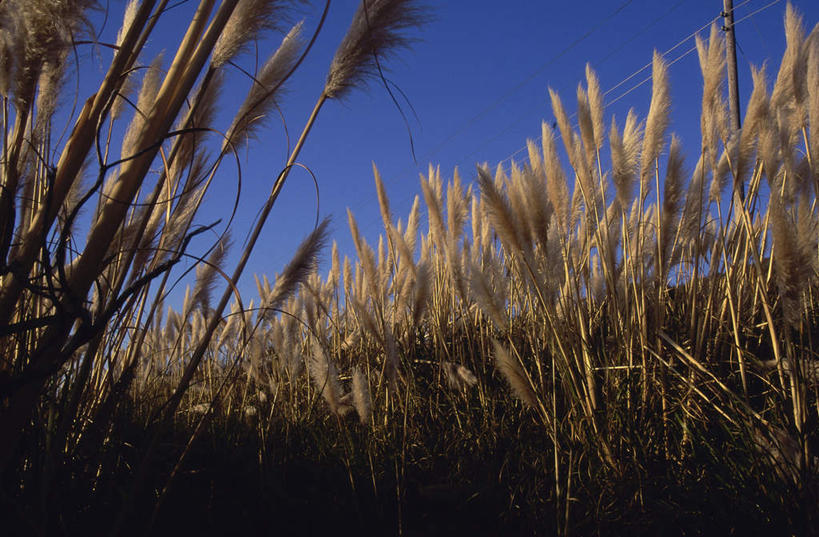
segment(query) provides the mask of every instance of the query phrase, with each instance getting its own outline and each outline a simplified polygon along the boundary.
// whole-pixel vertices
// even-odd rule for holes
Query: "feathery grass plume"
[[[596,74],[588,63],[586,67],[587,93],[589,106],[594,134],[595,149],[598,150],[602,147],[605,135],[605,127],[603,118],[605,105],[598,78]]]
[[[501,191],[505,187],[505,192],[511,213],[516,216],[519,221],[517,227],[522,243],[527,246],[532,245],[533,238],[528,224],[527,207],[524,190],[522,186],[523,177],[520,169],[514,161],[511,166],[509,177],[504,181],[505,185],[497,190]]]
[[[482,215],[483,211],[480,205],[480,196],[473,196],[471,201],[470,220],[472,239],[474,248],[473,253],[480,256],[483,250],[486,245],[483,242],[483,230],[482,230],[484,223]]]
[[[735,167],[737,178],[744,185],[748,171],[752,166],[752,157],[754,149],[758,142],[760,132],[769,118],[769,101],[767,84],[766,68],[764,64],[760,69],[751,66],[751,72],[753,83],[753,89],[747,105],[739,142],[738,157]]]
[[[188,132],[176,139],[174,147],[175,155],[166,173],[164,196],[160,198],[165,208],[166,219],[169,219],[168,213],[172,205],[174,196],[178,197],[177,203],[181,203],[186,196],[204,180],[204,175],[209,171],[204,165],[204,153],[198,150],[204,140],[208,137],[209,133],[205,132]],[[210,77],[203,80],[193,93],[197,98],[192,104],[193,109],[188,109],[187,113],[181,116],[176,123],[174,130],[181,130],[189,128],[208,128],[213,124],[213,120],[217,107],[217,101],[221,93],[224,80],[224,72],[220,70],[212,73]],[[180,193],[178,186],[186,168],[188,174]]]
[[[345,394],[338,378],[338,373],[334,364],[325,353],[318,341],[314,341],[313,352],[308,361],[308,371],[311,379],[318,390],[328,405],[332,413],[343,417],[353,409],[341,401]]]
[[[583,89],[582,84],[578,84],[577,89],[577,114],[578,124],[580,131],[580,137],[584,151],[583,152],[585,168],[590,170],[593,169],[596,156],[595,137],[594,128],[592,122],[589,100],[585,90]]]
[[[467,387],[471,387],[475,386],[478,382],[477,378],[473,372],[462,364],[458,364],[456,368],[456,372],[457,376]]]
[[[427,179],[422,174],[420,182],[424,199],[428,209],[429,229],[429,234],[431,238],[437,242],[444,240],[446,235],[444,229],[443,218],[442,199],[434,185],[433,177],[435,173],[431,165]]]
[[[602,239],[606,245],[604,252],[603,260],[612,272],[616,272],[616,263],[617,255],[622,237],[621,233],[623,224],[623,213],[622,209],[617,201],[613,200],[609,205],[606,212],[605,219],[600,225],[607,224],[604,230]]]
[[[616,199],[623,211],[629,208],[633,199],[642,142],[641,126],[634,111],[630,109],[627,115],[622,136],[620,135],[616,121],[613,118],[609,138],[612,167],[612,180],[614,184],[616,193]]]
[[[665,135],[669,122],[670,103],[668,75],[668,69],[661,55],[655,50],[652,65],[652,95],[648,115],[646,119],[640,165],[640,172],[641,190],[644,201],[649,192],[655,163],[665,142]]]
[[[121,153],[122,159],[131,157],[143,148],[136,145],[140,140],[143,128],[146,124],[160,87],[160,79],[163,54],[159,53],[153,60],[145,72],[138,96],[133,118],[123,138]]]
[[[481,193],[486,209],[486,215],[505,247],[509,249],[510,253],[524,253],[524,245],[517,221],[507,200],[497,189],[494,182],[486,169],[478,167],[478,177]]]
[[[569,195],[566,177],[558,155],[552,130],[547,123],[542,122],[542,143],[544,167],[546,178],[546,187],[549,200],[557,217],[563,235],[568,235],[570,213],[569,204]]]
[[[386,377],[392,386],[395,386],[400,365],[400,360],[398,352],[397,343],[391,326],[385,324],[383,328],[383,346],[385,354],[384,371]]]
[[[797,243],[801,254],[806,264],[804,268],[805,272],[805,278],[802,282],[804,286],[808,287],[810,282],[813,282],[819,272],[819,259],[817,256],[817,246],[819,243],[819,223],[814,205],[811,201],[809,192],[806,191],[801,193],[799,204],[797,208],[796,229]]]
[[[58,97],[63,85],[66,65],[66,58],[69,52],[69,48],[61,48],[53,57],[43,64],[37,84],[38,89],[34,107],[37,111],[34,129],[34,138],[43,140],[47,137],[53,115],[57,107]]]
[[[709,190],[709,201],[715,203],[720,203],[722,193],[727,186],[730,178],[731,164],[729,157],[732,146],[729,144],[728,150],[723,151],[712,174],[712,178]]]
[[[228,229],[214,248],[206,263],[199,264],[196,271],[196,282],[193,293],[193,301],[194,307],[199,307],[206,316],[210,310],[211,300],[211,294],[218,275],[225,261],[231,242],[229,230]]]
[[[392,261],[392,256],[388,255],[383,233],[379,235],[377,268],[378,284],[379,289],[381,289],[383,293],[386,293],[390,284],[390,279],[393,272]]]
[[[432,278],[430,265],[426,260],[422,259],[418,264],[416,268],[416,277],[413,289],[413,297],[412,318],[413,326],[418,326],[426,311],[428,306]]]
[[[115,43],[118,48],[122,45],[125,35],[133,23],[141,0],[129,0],[124,12],[122,25],[118,31]]]
[[[299,246],[295,254],[282,273],[276,280],[268,301],[263,306],[269,309],[277,309],[286,300],[295,293],[299,285],[317,268],[319,252],[324,248],[327,238],[329,219],[325,218],[307,237]]]
[[[573,160],[575,153],[574,146],[575,142],[573,130],[568,116],[563,106],[562,101],[556,91],[549,87],[548,89],[553,113],[556,119],[557,124],[566,152],[573,167],[577,165]]]
[[[662,258],[664,272],[671,264],[671,258],[683,194],[684,180],[684,158],[682,152],[682,145],[678,137],[672,133],[667,166],[662,204],[661,225],[659,248]]]
[[[769,112],[768,121],[763,122],[760,126],[757,144],[757,151],[758,159],[761,160],[763,172],[770,187],[776,183],[777,174],[782,163],[783,157],[780,148],[779,119],[781,115],[778,109],[769,108]]]
[[[234,147],[239,146],[254,135],[255,131],[262,125],[264,120],[275,105],[282,90],[281,85],[298,60],[302,44],[301,35],[303,23],[299,22],[286,34],[277,50],[268,58],[255,78],[247,95],[238,110],[228,131],[228,135],[223,145],[223,149],[228,148],[232,143]]]
[[[337,242],[334,239],[331,249],[331,269],[328,278],[328,282],[335,290],[339,287],[341,279],[341,267],[340,256]]]
[[[547,246],[553,211],[546,189],[546,184],[541,177],[528,170],[522,171],[522,183],[527,219],[527,223],[530,229],[531,234],[541,248],[545,249]]]
[[[703,78],[703,89],[701,113],[702,152],[706,154],[712,170],[716,169],[719,147],[719,136],[728,128],[722,124],[725,120],[724,110],[725,106],[722,93],[726,61],[724,52],[725,46],[724,40],[717,28],[716,23],[712,23],[707,44],[702,40],[699,35],[695,37],[701,71]],[[722,141],[727,142],[729,137],[725,136]]]
[[[353,402],[360,421],[363,425],[367,425],[371,422],[372,416],[372,403],[369,384],[365,372],[359,367],[355,367],[353,371],[352,380],[352,386]]]
[[[377,340],[381,339],[381,333],[374,319],[366,305],[360,301],[356,296],[349,296],[348,300],[351,306],[360,327],[371,336]]]
[[[510,386],[515,396],[525,405],[531,408],[537,408],[537,396],[532,387],[527,374],[518,360],[511,355],[498,341],[493,339],[493,346],[495,358],[495,364],[497,368],[502,374]]]
[[[130,70],[124,77],[122,84],[119,90],[116,94],[109,110],[109,117],[112,122],[120,118],[125,110],[126,106],[130,107],[129,101],[133,103],[132,95],[135,89],[135,79],[136,73],[134,70]]]
[[[774,108],[788,108],[790,103],[800,106],[804,101],[804,84],[805,80],[803,51],[804,33],[801,16],[793,7],[788,1],[784,20],[786,43],[786,47],[771,95],[771,103]],[[802,118],[797,118],[800,127]]]
[[[601,213],[602,193],[599,186],[599,182],[594,179],[593,174],[593,166],[586,160],[589,156],[588,152],[584,151],[584,145],[576,134],[575,136],[576,142],[574,146],[575,150],[575,154],[572,160],[577,164],[573,165],[576,179],[576,184],[579,188],[582,198],[583,203],[586,207],[586,215],[587,219],[592,219]],[[590,235],[595,231],[589,230]]]
[[[414,275],[416,271],[412,252],[406,242],[403,235],[395,226],[388,222],[386,229],[389,239],[399,256],[401,271],[408,270]]]
[[[324,87],[324,95],[331,99],[341,99],[355,87],[378,75],[381,60],[391,55],[397,50],[407,46],[410,40],[402,33],[408,29],[419,26],[426,20],[425,11],[416,0],[362,0],[355,13],[350,26],[332,61]]]
[[[348,207],[348,223],[356,250],[358,256],[360,260],[366,282],[374,299],[382,297],[384,288],[381,285],[381,278],[376,263],[373,250],[360,235],[356,220],[353,215],[352,211]]]
[[[240,0],[227,22],[221,35],[214,45],[211,62],[214,68],[219,68],[246,49],[249,43],[257,39],[262,32],[276,29],[280,18],[281,12],[287,3],[282,0]]]
[[[163,229],[160,241],[160,255],[157,259],[168,259],[172,254],[182,243],[186,231],[196,211],[195,199],[201,195],[203,187],[201,186],[190,191],[190,195],[182,196],[171,214],[170,220],[166,224]],[[155,214],[157,218],[161,218],[163,213],[159,211]]]
[[[345,297],[349,297],[352,293],[353,283],[352,262],[346,254],[342,266],[342,281]]]
[[[679,226],[679,235],[678,242],[683,246],[694,244],[700,232],[701,219],[706,214],[704,185],[705,181],[705,157],[701,153],[693,172],[687,190],[686,198],[680,219]]]
[[[36,84],[45,65],[58,62],[61,55],[71,47],[72,41],[80,32],[82,26],[90,27],[85,12],[95,4],[94,0],[72,0],[59,2],[23,1],[5,0],[12,5],[8,9],[19,11],[23,23],[20,33],[20,39],[14,52],[18,57],[14,80],[14,95],[19,110],[28,109],[33,100]]]
[[[448,384],[449,388],[455,390],[465,390],[477,384],[478,380],[476,376],[467,368],[461,364],[457,364],[447,361],[443,361],[441,365]]]
[[[417,246],[417,240],[420,221],[420,199],[418,195],[415,195],[413,202],[407,221],[407,225],[404,234],[404,240],[409,250],[414,256]]]
[[[470,278],[470,288],[474,299],[483,313],[487,316],[500,328],[505,327],[508,323],[505,311],[505,301],[504,297],[494,289],[489,280],[482,267],[475,263],[471,263]]]
[[[20,50],[21,34],[23,23],[20,11],[13,6],[14,2],[7,1],[0,4],[0,96],[8,98],[15,76],[18,60],[16,51]]]
[[[374,162],[372,162],[372,166],[380,212],[384,226],[387,228],[392,225],[392,216],[389,204],[389,199],[387,195],[379,172]]]
[[[540,154],[540,149],[532,138],[527,138],[526,143],[527,154],[529,166],[534,173],[539,174],[543,174],[543,165],[542,158]]]
[[[469,200],[471,196],[471,189],[464,190],[462,185],[459,170],[455,168],[452,181],[447,186],[447,232],[448,242],[454,243],[458,237],[462,235],[468,214],[468,210]],[[454,246],[454,244],[450,244],[449,246]]]
[[[814,175],[819,176],[819,28],[814,28],[808,39],[806,81],[808,97],[808,115],[810,142],[809,146],[812,166]]]

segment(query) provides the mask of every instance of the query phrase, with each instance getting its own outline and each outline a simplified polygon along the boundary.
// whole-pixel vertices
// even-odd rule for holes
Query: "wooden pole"
[[[723,10],[722,15],[724,23],[723,30],[726,34],[726,64],[729,94],[729,119],[732,131],[737,135],[741,129],[740,114],[740,108],[736,52],[736,42],[734,28],[734,15],[733,0],[723,0]],[[735,177],[735,190],[738,195],[741,202],[745,200],[744,184]]]
[[[741,129],[740,118],[740,111],[738,81],[736,51],[736,44],[734,28],[733,0],[723,0],[724,11],[722,13],[724,23],[723,29],[726,33],[726,63],[729,91],[729,108],[731,125],[735,131]]]

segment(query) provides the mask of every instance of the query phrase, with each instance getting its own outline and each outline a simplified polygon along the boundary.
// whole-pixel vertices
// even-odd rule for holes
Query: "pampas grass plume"
[[[359,367],[355,367],[353,372],[352,381],[352,388],[353,402],[361,423],[365,425],[370,423],[372,416],[372,403],[369,385],[365,372]]]
[[[511,355],[499,342],[493,340],[496,367],[502,374],[512,389],[515,396],[525,405],[534,409],[537,405],[537,397],[529,382],[527,374],[518,360]]]
[[[410,28],[420,26],[426,18],[425,13],[416,0],[362,0],[355,13],[350,26],[332,61],[325,84],[324,95],[331,99],[341,99],[355,87],[365,83],[367,79],[378,74],[381,59],[408,45],[409,39],[404,35],[404,31]]]
[[[669,123],[670,99],[668,76],[668,69],[660,54],[655,51],[652,64],[652,94],[648,116],[646,120],[640,166],[641,170],[640,177],[643,199],[649,192],[654,164],[664,144],[665,133]]]

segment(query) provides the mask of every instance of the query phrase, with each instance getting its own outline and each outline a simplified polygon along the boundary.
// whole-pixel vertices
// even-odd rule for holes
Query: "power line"
[[[684,38],[661,55],[665,57],[669,53],[691,39],[704,29],[714,22],[721,18],[721,15],[716,17],[701,27],[695,32]],[[611,101],[606,102],[604,106],[609,106],[615,103],[645,84],[650,81],[652,77],[648,76]],[[783,0],[772,0],[772,1],[737,20],[732,24],[735,26],[741,22],[745,21],[782,1]],[[604,97],[625,83],[650,67],[653,63],[648,63],[640,69],[636,71],[608,90],[603,95]],[[507,157],[499,161],[499,165],[503,165],[504,162],[510,161],[522,152],[527,150],[527,146],[525,145]],[[696,50],[696,47],[692,47],[680,56],[671,61],[668,65],[670,66],[676,63]],[[734,12],[739,8],[747,4],[753,0],[745,0],[728,11]],[[572,113],[570,119],[576,118],[576,113]]]
[[[592,27],[565,47],[554,56],[534,70],[531,74],[508,90],[462,124],[434,147],[426,152],[424,156],[419,162],[428,162],[436,155],[450,142],[465,131],[472,125],[502,103],[532,80],[545,69],[558,60],[597,31],[632,3],[634,0],[625,0],[614,10]],[[686,0],[680,0],[669,12]],[[421,169],[422,165],[418,164],[413,171]],[[360,207],[361,203],[356,205]],[[633,36],[627,42],[631,40]]]
[[[526,78],[471,118],[457,130],[437,145],[432,151],[428,152],[428,157],[436,154],[441,148],[485,114],[527,83],[544,69],[598,29],[601,24],[609,20],[628,5],[631,1],[623,3],[611,14],[593,29],[587,32],[559,53],[559,55],[551,59]],[[677,42],[660,55],[665,57],[692,39],[705,29],[721,18],[721,14],[710,19],[704,24]],[[603,93],[604,97],[612,93],[651,67],[653,62],[649,62],[624,78]],[[651,80],[651,74],[604,105],[609,106],[619,101]],[[733,23],[735,25],[782,1],[774,0]],[[640,30],[635,34],[639,35],[649,29],[677,7],[678,3],[665,13]],[[669,62],[669,66],[673,65],[689,55],[697,49],[693,46]],[[512,160],[520,153],[528,149],[525,145],[507,157],[499,161],[499,165]],[[362,230],[370,228],[380,222],[380,218],[373,218],[366,226],[359,222],[359,226]],[[732,12],[750,3],[753,0],[744,0],[733,7]],[[409,198],[402,199],[402,203],[407,203],[417,195],[413,193]],[[632,41],[636,36],[632,35],[625,43]],[[500,133],[488,141],[496,139],[504,133]],[[610,52],[603,60],[614,55]],[[504,132],[515,125],[513,124],[505,128]],[[475,154],[477,150],[469,154],[466,158]],[[576,112],[570,115],[572,119],[576,116]],[[413,171],[419,171],[420,165]],[[362,203],[357,203],[359,209]]]
[[[781,0],[774,0],[762,7],[752,12],[738,20],[735,21],[734,24],[735,25],[746,20],[767,9],[781,2]],[[746,1],[742,4],[747,3]]]
[[[695,31],[680,40],[671,47],[660,55],[665,57],[688,41],[689,41],[702,31],[721,18],[721,14],[710,20]],[[626,77],[603,93],[603,97],[605,97],[632,79],[652,66],[652,62],[649,62]],[[605,103],[605,106],[610,106],[622,99],[646,83],[650,81],[652,77],[648,76],[622,94],[612,100]],[[734,22],[734,25],[781,1],[782,0],[774,0],[769,4]],[[522,152],[527,150],[527,146],[525,145],[507,157],[499,161],[499,164],[509,161]],[[673,65],[695,51],[697,47],[692,47],[680,56],[671,61],[668,65]],[[753,0],[745,0],[729,11],[733,12],[752,1]],[[576,112],[570,115],[570,119],[576,118]]]

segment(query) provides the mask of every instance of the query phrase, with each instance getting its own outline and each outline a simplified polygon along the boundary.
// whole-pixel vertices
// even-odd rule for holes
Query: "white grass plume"
[[[493,287],[484,271],[479,265],[472,263],[470,273],[471,277],[470,286],[473,297],[485,315],[486,315],[500,328],[505,327],[508,323],[505,312],[505,301],[501,293],[497,293]]]
[[[527,374],[518,360],[511,355],[499,342],[493,339],[493,344],[495,359],[495,364],[497,368],[502,374],[511,387],[514,394],[523,404],[531,408],[537,407],[537,396],[532,388]]]
[[[372,416],[372,403],[369,385],[365,372],[359,367],[355,367],[353,371],[352,382],[352,393],[354,406],[362,424],[367,425],[371,422]]]
[[[587,93],[594,135],[594,141],[595,149],[598,150],[602,147],[605,136],[605,127],[603,118],[604,112],[604,100],[598,79],[596,74],[588,63],[586,67]]]
[[[143,127],[147,120],[160,87],[160,82],[161,68],[163,60],[163,56],[160,52],[154,59],[146,70],[138,96],[133,118],[123,138],[121,154],[123,159],[132,156],[142,148],[137,145],[142,132]]]
[[[518,224],[507,199],[498,191],[493,180],[485,169],[478,167],[479,183],[486,210],[487,216],[504,245],[512,252],[524,252],[524,246]]]
[[[456,364],[448,361],[443,361],[441,365],[449,388],[456,390],[465,390],[476,385],[478,380],[474,373],[464,366],[460,364]]]
[[[362,0],[355,13],[350,26],[332,61],[325,84],[324,95],[328,98],[342,98],[355,87],[365,83],[367,79],[377,75],[381,61],[409,43],[408,39],[404,34],[405,30],[421,25],[425,21],[424,11],[415,0]]]
[[[643,199],[648,195],[654,170],[654,165],[665,142],[665,134],[669,123],[670,97],[667,67],[660,54],[655,51],[652,64],[652,95],[648,115],[646,120],[640,166],[640,174],[641,188]]]
[[[616,198],[622,210],[628,210],[633,199],[641,148],[642,142],[642,135],[641,126],[633,110],[629,110],[621,136],[616,121],[612,121],[609,139],[611,151],[612,171],[612,179],[616,192]]]
[[[413,295],[412,318],[414,327],[418,325],[427,309],[428,305],[431,288],[431,271],[429,263],[422,259],[416,267],[416,277],[413,290]]]
[[[351,408],[342,401],[345,394],[338,378],[338,373],[334,364],[327,356],[319,343],[314,346],[314,354],[309,358],[308,368],[309,374],[316,388],[321,394],[331,411],[335,415],[343,416],[350,412]]]
[[[672,253],[683,193],[684,169],[684,160],[681,141],[676,135],[672,135],[664,184],[664,193],[662,203],[661,226],[659,244],[659,249],[661,253],[664,269],[670,266]]]
[[[443,220],[443,213],[441,196],[437,192],[437,190],[434,185],[434,179],[435,173],[431,166],[430,167],[428,178],[421,177],[421,186],[424,199],[428,209],[428,213],[430,234],[433,240],[440,241],[444,240],[445,234]]]
[[[277,308],[295,292],[300,284],[317,268],[319,252],[323,249],[326,242],[329,223],[329,219],[325,219],[319,225],[300,245],[295,254],[282,273],[276,280],[269,299],[263,307],[270,308]]]
[[[285,76],[290,72],[298,59],[302,44],[301,39],[302,23],[298,23],[286,34],[277,50],[270,56],[257,75],[244,101],[237,112],[230,128],[226,145],[229,141],[236,145],[251,137],[269,114],[281,92]]]
[[[542,142],[544,169],[546,176],[546,187],[549,200],[557,217],[562,233],[568,234],[570,213],[568,188],[565,174],[558,155],[552,130],[547,123],[542,122]]]
[[[288,3],[281,0],[240,0],[233,11],[213,49],[211,63],[217,69],[245,50],[251,42],[257,39],[262,31],[276,29],[277,21],[282,19],[282,8]]]
[[[701,71],[703,78],[703,92],[701,110],[702,151],[707,154],[709,163],[712,170],[716,168],[720,138],[727,142],[728,136],[722,134],[727,131],[726,119],[724,111],[725,107],[722,89],[725,76],[725,44],[715,22],[711,26],[707,43],[697,36],[696,43]]]
[[[786,107],[790,101],[802,102],[803,96],[804,73],[802,72],[802,46],[804,39],[804,32],[802,24],[802,18],[788,1],[786,8],[784,23],[785,27],[786,47],[771,95],[771,104],[776,107]]]
[[[194,307],[198,307],[205,313],[210,312],[212,291],[216,282],[216,278],[220,273],[230,247],[230,234],[228,229],[214,248],[211,254],[205,263],[198,264],[196,272],[196,282],[193,293],[193,303]]]

